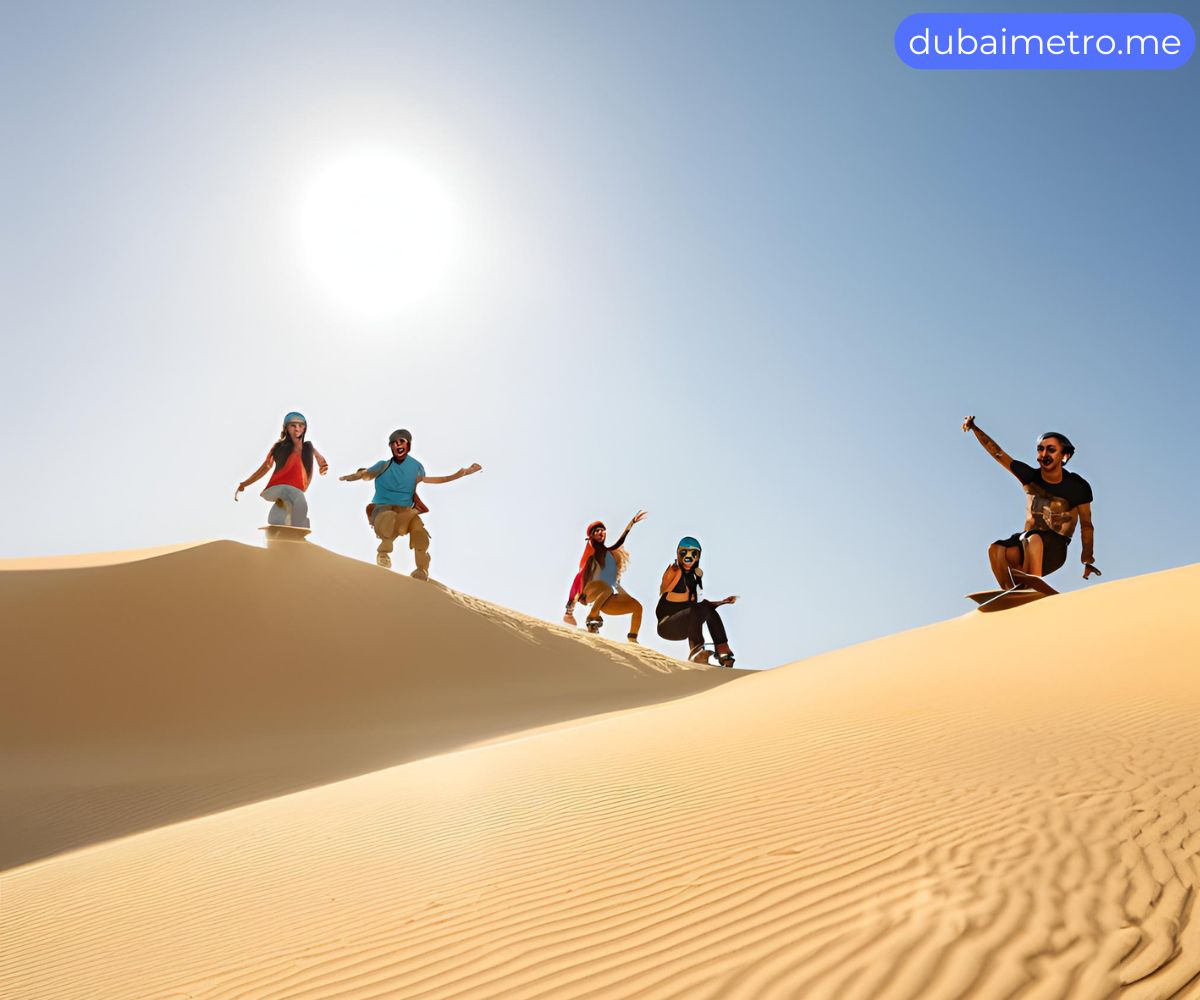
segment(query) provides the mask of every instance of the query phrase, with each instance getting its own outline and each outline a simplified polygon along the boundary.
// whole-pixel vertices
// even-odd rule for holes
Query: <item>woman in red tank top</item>
[[[240,483],[235,494],[235,501],[246,487],[260,479],[274,465],[274,472],[261,496],[273,504],[268,516],[269,525],[288,526],[306,529],[310,527],[305,493],[311,480],[314,458],[322,476],[328,472],[328,462],[306,438],[307,422],[302,414],[294,411],[285,416],[279,440],[272,445],[262,465],[247,479]]]

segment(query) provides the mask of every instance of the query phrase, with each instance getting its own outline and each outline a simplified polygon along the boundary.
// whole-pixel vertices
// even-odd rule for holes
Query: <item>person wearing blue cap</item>
[[[390,569],[394,539],[407,534],[417,565],[411,576],[419,580],[428,580],[430,537],[420,515],[428,510],[416,493],[417,485],[447,483],[481,471],[482,467],[476,463],[445,476],[427,476],[423,465],[410,454],[412,435],[407,429],[396,429],[389,436],[390,457],[352,474],[340,477],[341,481],[375,481],[375,493],[372,503],[367,506],[367,518],[380,541],[376,557],[377,565]]]
[[[703,573],[700,567],[701,545],[695,537],[686,536],[678,542],[675,561],[665,570],[660,586],[660,597],[656,610],[659,637],[671,641],[688,640],[690,650],[689,661],[707,664],[711,655],[704,642],[703,628],[707,626],[721,667],[733,668],[734,658],[723,623],[717,608],[737,601],[736,595],[717,601],[699,599]]]
[[[273,465],[275,470],[261,496],[273,504],[268,515],[268,524],[275,526],[287,526],[308,529],[310,525],[306,495],[306,491],[312,479],[314,459],[322,476],[328,472],[328,463],[311,442],[306,440],[307,422],[303,414],[292,410],[285,417],[279,438],[270,448],[262,464],[249,478],[239,483],[234,499],[239,499],[240,493],[263,476]]]

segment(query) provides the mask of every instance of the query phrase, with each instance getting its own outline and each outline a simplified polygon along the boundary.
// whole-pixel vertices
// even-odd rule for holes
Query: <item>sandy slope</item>
[[[1102,586],[990,617],[976,614],[761,674],[685,699],[408,764],[128,838],[11,872],[3,880],[1,971],[17,997],[716,997],[1200,997],[1200,681],[1197,615],[1200,566]]]
[[[677,697],[729,680],[732,672],[705,669],[535,620],[304,544],[269,550],[221,542],[123,554],[0,562],[0,634],[3,638],[0,709],[0,868],[117,836],[373,770],[500,734]]]

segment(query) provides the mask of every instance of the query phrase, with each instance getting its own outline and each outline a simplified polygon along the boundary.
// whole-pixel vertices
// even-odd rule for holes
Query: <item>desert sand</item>
[[[963,617],[757,674],[701,669],[532,619],[300,545],[282,554],[217,543],[88,568],[17,568],[2,574],[5,872],[0,878],[0,995],[17,998],[762,997],[1200,997],[1200,615],[1200,566],[1104,584],[998,614]],[[387,645],[397,627],[408,637],[405,655]],[[285,627],[297,606],[307,620],[303,632]]]

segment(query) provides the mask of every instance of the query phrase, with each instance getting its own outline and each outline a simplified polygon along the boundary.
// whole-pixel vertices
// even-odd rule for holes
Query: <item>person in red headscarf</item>
[[[586,624],[590,632],[598,632],[603,620],[600,615],[601,609],[611,614],[632,614],[629,641],[636,641],[642,615],[642,605],[621,587],[619,579],[629,557],[624,548],[624,543],[633,525],[643,520],[647,513],[639,510],[626,526],[617,541],[611,546],[606,545],[606,527],[602,521],[595,521],[588,525],[586,545],[570,590],[563,621],[571,625],[578,625],[574,613],[576,602],[581,600],[591,605]]]

